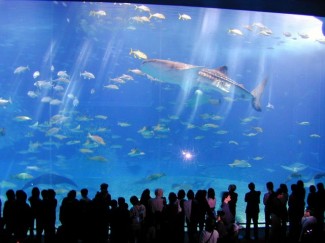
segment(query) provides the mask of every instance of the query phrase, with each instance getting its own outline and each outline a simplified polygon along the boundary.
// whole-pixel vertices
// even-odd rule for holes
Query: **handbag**
[[[205,243],[208,243],[210,240],[214,232],[214,231],[213,229],[209,238]]]

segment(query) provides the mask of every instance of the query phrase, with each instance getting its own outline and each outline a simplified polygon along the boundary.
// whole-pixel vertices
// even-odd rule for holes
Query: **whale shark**
[[[142,64],[140,68],[142,72],[159,81],[178,85],[186,90],[196,88],[206,92],[217,91],[223,95],[227,95],[231,97],[234,97],[245,100],[250,100],[253,108],[257,111],[261,111],[261,104],[260,100],[267,82],[267,78],[261,81],[252,91],[248,91],[243,85],[236,82],[227,76],[228,67],[224,66],[214,69],[209,69],[201,66],[197,66],[185,63],[161,59],[146,59]]]
[[[33,187],[44,184],[47,185],[54,186],[52,185],[66,184],[70,185],[74,187],[77,187],[77,184],[73,181],[70,179],[66,177],[51,173],[47,173],[34,178],[29,181],[23,186],[22,190],[24,190],[30,187]]]

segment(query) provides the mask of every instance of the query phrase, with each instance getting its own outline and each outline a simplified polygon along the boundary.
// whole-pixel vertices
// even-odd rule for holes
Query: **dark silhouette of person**
[[[229,205],[230,211],[232,214],[235,220],[236,216],[236,207],[238,199],[238,194],[235,192],[237,188],[235,184],[230,184],[228,187],[228,191],[230,195],[231,199],[231,201],[229,201]]]
[[[2,219],[2,201],[0,197],[0,232],[1,234],[3,229],[2,226],[2,222],[3,224]]]
[[[111,216],[110,220],[111,232],[110,242],[115,243],[126,243],[128,242],[130,238],[131,226],[131,222],[130,213],[128,209],[128,205],[125,201],[125,198],[121,197],[119,197],[117,203],[118,201],[118,207],[113,209],[112,208]]]
[[[30,206],[26,201],[27,201],[27,194],[22,190],[17,190],[16,193],[16,199],[14,209],[14,213],[15,227],[14,231],[15,241],[18,242],[23,242],[26,240],[28,231],[30,230],[32,223],[32,214]]]
[[[209,217],[213,217],[213,213],[207,201],[207,191],[205,190],[198,190],[195,196],[195,198],[197,201],[199,205],[198,219],[199,229],[199,236],[200,234],[204,228],[205,221],[207,214]]]
[[[283,231],[283,226],[281,224],[286,223],[287,215],[287,211],[286,206],[283,202],[282,200],[283,196],[281,189],[279,188],[275,193],[275,195],[270,202],[270,207],[271,225],[270,242],[275,242],[273,243],[282,242],[285,238],[286,236]]]
[[[92,237],[92,231],[91,233],[93,219],[92,218],[92,202],[90,198],[88,196],[88,190],[87,188],[83,188],[80,192],[81,192],[81,197],[79,201],[80,212],[79,223],[80,226],[79,231],[80,239],[85,243],[91,243]]]
[[[43,211],[43,215],[44,235],[44,242],[47,243],[51,243],[55,241],[55,231],[56,215],[57,199],[55,198],[56,194],[54,190],[53,189],[49,189],[47,190],[42,190],[41,192],[43,207],[42,205]]]
[[[298,212],[300,219],[304,216],[305,208],[305,201],[306,191],[304,186],[304,182],[302,180],[298,180],[296,184],[297,184],[297,200],[298,206],[297,204],[298,210]]]
[[[309,192],[307,196],[307,208],[312,209],[310,210],[315,210],[317,204],[317,200],[316,187],[315,185],[310,185],[309,188]]]
[[[177,194],[178,202],[180,209],[180,211],[177,217],[177,232],[178,230],[177,236],[178,234],[180,238],[178,240],[179,243],[183,243],[185,238],[185,218],[184,205],[186,193],[184,189],[180,189]]]
[[[14,190],[10,189],[6,191],[6,195],[7,199],[4,203],[3,212],[3,224],[5,233],[7,236],[9,241],[13,236],[14,231],[15,227],[15,206],[16,196]]]
[[[223,192],[222,197],[222,203],[221,208],[224,213],[224,216],[222,217],[222,221],[226,229],[227,233],[225,237],[224,236],[224,241],[229,242],[233,242],[237,241],[238,237],[238,229],[235,228],[235,223],[234,225],[235,220],[230,210],[229,205],[230,200],[231,202],[231,197],[229,192]]]
[[[40,189],[37,187],[33,187],[31,193],[31,195],[28,200],[30,204],[31,208],[32,216],[32,225],[30,233],[31,236],[34,236],[34,228],[36,224],[36,236],[35,240],[37,243],[42,241],[42,234],[44,226],[43,225],[42,216],[43,210],[42,205],[42,201],[40,197]]]
[[[228,231],[224,221],[225,214],[224,211],[220,210],[218,210],[216,214],[216,230],[218,231],[219,235],[218,242],[220,243],[224,243],[228,242]]]
[[[144,221],[146,217],[146,209],[144,205],[140,203],[140,202],[137,196],[133,195],[130,199],[132,206],[130,210],[131,226],[131,233],[130,242],[133,243],[138,243],[136,242],[143,243],[144,241],[144,233],[143,229]]]
[[[215,190],[213,188],[209,188],[207,192],[207,200],[210,208],[214,215],[216,215],[215,211],[216,205],[216,203],[217,199],[216,201]]]
[[[60,207],[59,218],[59,219],[61,223],[61,235],[62,237],[60,241],[63,241],[67,243],[76,243],[78,239],[78,230],[80,219],[79,220],[80,213],[79,202],[76,198],[76,190],[72,190],[68,192],[67,196],[63,199]]]
[[[299,218],[298,211],[298,207],[297,197],[298,199],[297,192],[297,186],[296,184],[292,184],[291,187],[291,192],[289,196],[288,205],[288,210],[289,230],[289,237],[292,241],[293,242],[297,242],[299,237],[300,229],[300,222],[301,218]]]
[[[286,238],[287,232],[288,213],[288,207],[287,207],[289,196],[287,184],[281,183],[278,190],[279,192],[278,198],[281,202],[282,203],[281,205],[283,212],[282,211],[281,222],[281,232],[282,238]]]
[[[184,203],[184,209],[185,217],[187,228],[189,243],[194,243],[198,241],[198,236],[197,227],[199,219],[199,205],[195,197],[194,191],[190,189],[187,193],[187,199]]]
[[[258,240],[258,220],[260,209],[259,210],[260,198],[261,192],[255,190],[255,184],[252,182],[248,184],[249,192],[245,194],[245,202],[247,203],[245,212],[246,214],[246,224],[245,237],[246,239],[250,239],[250,227],[251,221],[253,221],[254,229],[254,240]]]
[[[317,200],[317,202],[315,210],[315,216],[317,220],[317,238],[321,239],[323,238],[324,240],[324,220],[325,202],[325,193],[324,184],[321,182],[320,182],[316,184],[317,190],[316,194]]]
[[[166,206],[163,211],[163,225],[162,234],[163,238],[161,242],[180,243],[180,237],[179,233],[180,233],[177,229],[177,220],[181,209],[178,203],[177,196],[174,192],[170,192],[168,196],[168,203]]]
[[[163,221],[162,212],[164,208],[166,205],[166,199],[163,195],[163,189],[159,188],[158,188],[156,189],[155,190],[155,197],[149,200],[149,206],[152,213],[153,217],[152,223],[154,224],[149,227],[148,237],[149,236],[153,241],[155,237],[157,239],[155,240],[160,240],[162,237],[162,227]]]
[[[146,216],[143,223],[143,232],[146,237],[149,233],[149,229],[153,226],[153,214],[151,209],[149,205],[149,201],[151,200],[150,192],[151,191],[147,188],[142,191],[140,199],[140,204],[144,205],[146,209]]]
[[[96,242],[106,242],[108,238],[109,220],[109,215],[111,200],[111,196],[108,191],[108,184],[104,183],[103,182],[100,186],[100,191],[96,193],[96,194],[92,202],[93,202],[93,219],[92,223],[93,227],[92,228],[94,240]]]
[[[269,239],[269,235],[270,229],[269,227],[271,223],[271,215],[270,208],[272,199],[275,197],[274,187],[273,182],[270,181],[266,183],[267,192],[264,195],[263,200],[265,216],[265,241],[268,241]]]

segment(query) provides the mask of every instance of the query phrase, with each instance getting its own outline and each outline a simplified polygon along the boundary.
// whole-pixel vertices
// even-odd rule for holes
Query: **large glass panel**
[[[72,189],[88,188],[92,198],[102,182],[107,182],[113,199],[123,195],[128,200],[134,194],[139,196],[146,187],[152,191],[159,187],[164,189],[166,196],[171,191],[215,188],[220,206],[220,192],[227,190],[229,184],[236,184],[239,196],[237,208],[239,222],[244,222],[244,197],[249,182],[255,182],[257,189],[264,193],[266,181],[273,181],[276,189],[281,182],[289,186],[301,178],[306,186],[325,181],[324,148],[324,77],[325,39],[322,32],[322,19],[310,16],[192,7],[103,3],[18,1],[14,3],[0,2],[0,128],[0,190],[2,202],[7,189],[25,189],[29,194],[33,186],[56,189],[59,201]]]

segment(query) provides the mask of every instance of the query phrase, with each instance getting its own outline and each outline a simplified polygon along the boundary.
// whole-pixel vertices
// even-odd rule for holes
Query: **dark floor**
[[[250,240],[245,239],[245,228],[241,228],[239,232],[239,234],[238,241],[235,243],[266,243],[265,238],[265,231],[264,227],[259,227],[259,239],[257,240],[252,239]],[[305,243],[325,243],[325,231],[323,231],[322,235],[317,238],[316,240],[312,241],[302,242]],[[16,243],[16,242],[5,239],[1,233],[0,235],[0,243]],[[293,243],[292,238],[291,239],[287,237],[288,238],[282,239],[279,242],[277,241],[273,243]],[[183,243],[188,243],[187,236],[185,233],[185,242]],[[253,230],[251,230],[251,236],[253,236]],[[34,241],[30,240],[25,243],[31,242],[32,243]],[[80,240],[79,243],[82,243]],[[298,242],[294,242],[295,243],[299,243]],[[110,241],[106,242],[109,243],[109,242]],[[166,242],[164,243],[169,243],[167,242]]]

